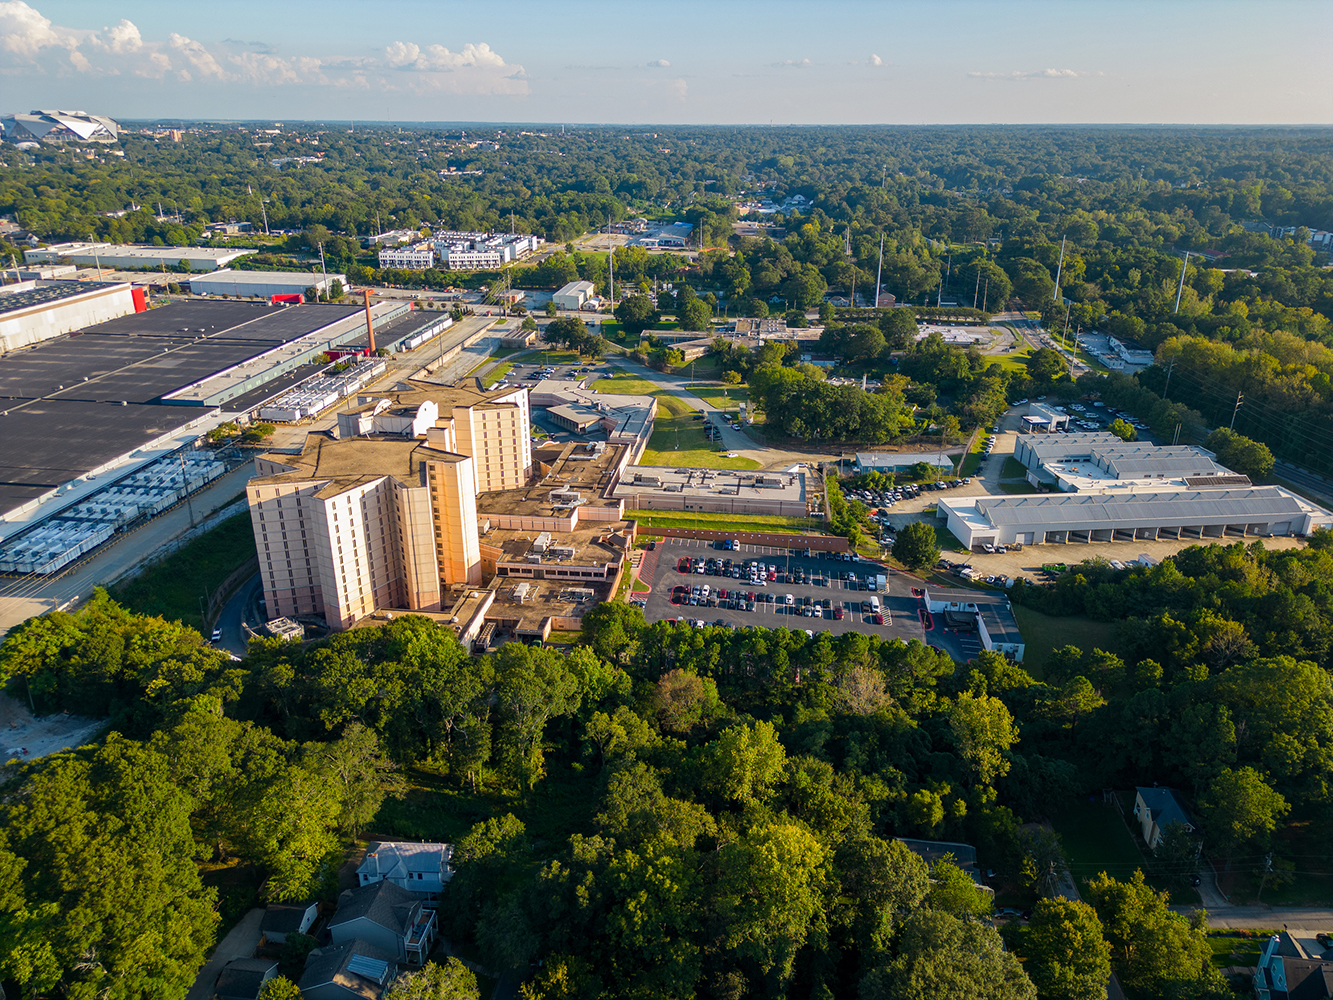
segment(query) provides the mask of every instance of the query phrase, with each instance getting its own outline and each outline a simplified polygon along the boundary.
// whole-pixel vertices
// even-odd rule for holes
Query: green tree
[[[913,914],[906,921],[896,947],[897,957],[867,974],[860,984],[858,1000],[976,1000],[983,997],[989,1000],[1036,1000],[1035,988],[1015,956],[1005,950],[995,929],[974,921],[965,921],[947,913],[925,910]]]
[[[264,984],[260,989],[257,996],[259,1000],[302,1000],[303,994],[295,982],[284,976],[276,976]]]
[[[1275,461],[1271,450],[1265,445],[1225,428],[1219,428],[1210,434],[1204,443],[1205,447],[1216,454],[1219,463],[1234,471],[1255,479],[1266,478],[1271,472]]]
[[[563,347],[572,347],[583,341],[588,335],[587,328],[583,320],[577,317],[564,316],[556,319],[547,326],[543,337],[548,343]]]
[[[895,308],[881,315],[879,321],[879,327],[885,339],[887,351],[903,351],[912,345],[919,331],[914,312],[911,308]]]
[[[1029,377],[1036,383],[1048,384],[1067,372],[1067,366],[1063,356],[1056,350],[1046,347],[1039,347],[1023,360]]]
[[[660,318],[660,314],[648,296],[641,294],[635,294],[627,297],[616,305],[615,316],[629,333],[637,335],[643,331],[656,325]]]
[[[402,797],[406,787],[404,780],[397,774],[395,764],[382,753],[376,733],[353,721],[348,725],[339,739],[320,748],[321,767],[334,783],[341,801],[339,828],[346,834],[354,836],[372,820],[387,797]]]
[[[480,993],[475,974],[457,958],[450,956],[441,963],[429,961],[421,969],[399,973],[384,993],[383,1000],[479,1000]]]
[[[147,996],[182,996],[191,985],[213,941],[218,920],[212,891],[200,883],[189,819],[192,802],[187,792],[171,779],[169,763],[161,754],[114,734],[91,755],[60,754],[37,762],[0,809],[0,974],[22,985],[28,996],[64,995],[126,1000]]]
[[[1283,796],[1269,786],[1259,772],[1249,766],[1236,769],[1223,769],[1209,784],[1198,803],[1201,817],[1212,840],[1229,857],[1248,844],[1253,844],[1261,849],[1267,847],[1268,837],[1290,809]]]
[[[1113,434],[1125,441],[1129,442],[1137,440],[1137,429],[1122,418],[1117,417],[1109,426],[1108,430]]]
[[[555,317],[557,314],[558,308],[553,300],[548,300],[544,308],[546,316],[551,317]]]
[[[786,759],[786,753],[772,724],[765,721],[757,721],[749,725],[736,725],[726,730],[713,742],[706,747],[703,764],[707,784],[725,800],[743,805],[753,800],[761,800],[782,775]]]
[[[1058,834],[1040,828],[1032,831],[1024,831],[1022,835],[1023,853],[1021,868],[1024,883],[1035,892],[1049,897],[1055,894],[1062,880],[1068,873],[1068,863]]]
[[[991,912],[993,895],[986,892],[961,868],[953,861],[951,855],[933,864],[930,871],[931,883],[927,904],[930,908],[962,917],[977,917],[988,916]]]
[[[949,726],[960,756],[967,766],[975,783],[988,786],[995,778],[1008,772],[1010,764],[1006,756],[1011,746],[1019,740],[1011,713],[998,698],[987,696],[976,697],[966,691],[959,695],[948,714]]]
[[[893,558],[917,572],[933,566],[940,556],[940,549],[936,532],[930,524],[924,521],[914,521],[902,528],[897,534],[892,549]]]
[[[1040,900],[1034,907],[1027,934],[1022,937],[1021,954],[1025,961],[1025,969],[1035,985],[1040,1000],[1105,1000],[1111,970],[1110,947],[1103,936],[1102,925],[1093,907],[1081,901],[1057,898]]]
[[[711,323],[711,311],[708,306],[702,299],[692,298],[682,304],[677,311],[677,319],[682,330],[699,331],[707,330]]]
[[[1129,881],[1119,882],[1103,872],[1087,884],[1087,895],[1101,922],[1114,965],[1127,994],[1135,1000],[1172,996],[1205,997],[1228,995],[1225,983],[1212,965],[1212,953],[1206,937],[1206,921],[1190,919],[1169,910],[1167,893],[1157,893],[1145,883],[1143,872],[1137,871]]]

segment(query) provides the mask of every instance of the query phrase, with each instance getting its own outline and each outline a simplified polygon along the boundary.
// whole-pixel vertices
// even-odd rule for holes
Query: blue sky
[[[212,4],[127,0],[0,0],[0,113],[68,106],[124,118],[231,118],[644,123],[1029,123],[1034,122],[1333,123],[1333,90],[1326,82],[1333,18],[1330,0],[898,0],[670,0],[508,0],[504,3],[427,0],[217,0]]]

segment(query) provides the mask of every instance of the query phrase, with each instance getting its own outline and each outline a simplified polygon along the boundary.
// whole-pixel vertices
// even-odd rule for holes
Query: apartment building
[[[435,258],[435,249],[431,243],[425,242],[414,245],[392,248],[383,248],[378,251],[378,260],[380,268],[391,268],[424,270],[433,266]]]
[[[533,469],[526,389],[491,393],[410,383],[392,399],[360,397],[350,413],[339,414],[339,434],[310,433],[299,454],[271,452],[259,457],[247,492],[269,613],[276,616],[323,615],[332,629],[344,628],[380,608],[437,611],[450,585],[482,583],[482,570],[476,500],[479,493],[522,486]]]

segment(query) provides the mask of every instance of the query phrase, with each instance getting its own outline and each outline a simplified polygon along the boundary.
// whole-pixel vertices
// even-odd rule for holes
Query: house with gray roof
[[[273,959],[237,958],[228,962],[223,968],[216,982],[214,994],[219,1000],[256,1000],[264,984],[277,975],[278,963]]]
[[[278,945],[285,944],[289,935],[307,933],[317,917],[317,904],[312,901],[295,904],[271,904],[266,908],[261,923],[261,934],[268,944]]]
[[[398,970],[393,955],[363,940],[350,939],[310,951],[304,972],[297,984],[306,1000],[379,1000]]]
[[[1310,931],[1285,932],[1271,936],[1253,973],[1256,1000],[1322,1000],[1333,997],[1333,947],[1325,947],[1330,936]]]
[[[1133,813],[1139,820],[1143,839],[1149,848],[1155,850],[1167,826],[1174,822],[1182,824],[1192,833],[1195,829],[1193,822],[1175,790],[1162,787],[1137,787]]]
[[[452,853],[452,846],[444,843],[383,841],[371,843],[362,862],[356,870],[360,887],[387,880],[429,901],[436,900],[453,873],[449,863]]]
[[[423,964],[437,934],[436,910],[425,907],[422,899],[387,878],[373,883],[344,891],[340,896],[337,911],[329,922],[328,931],[335,944],[358,939],[380,949],[400,961],[415,965]]]

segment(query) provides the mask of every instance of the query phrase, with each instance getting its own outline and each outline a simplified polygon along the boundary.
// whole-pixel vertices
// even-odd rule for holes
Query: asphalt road
[[[875,625],[867,618],[869,591],[849,590],[845,582],[828,576],[849,570],[861,578],[870,573],[887,573],[885,566],[861,560],[850,562],[828,558],[792,556],[789,549],[743,544],[738,552],[726,552],[711,548],[712,542],[689,539],[672,539],[659,543],[659,556],[644,614],[651,621],[673,618],[704,621],[711,626],[719,619],[738,627],[789,628],[836,634],[857,631],[889,638],[916,639],[947,647],[935,638],[928,638],[918,613],[919,601],[910,595],[910,577],[890,576],[888,593],[877,594],[888,614],[885,625]],[[682,556],[728,558],[735,560],[757,559],[777,566],[779,575],[790,569],[803,569],[827,581],[825,585],[772,582],[758,588],[746,580],[678,572],[677,563]],[[672,604],[673,587],[708,584],[715,593],[718,589],[774,594],[775,604],[757,603],[755,612]],[[841,620],[808,617],[787,613],[781,602],[786,594],[848,604],[847,616]]]
[[[221,477],[208,487],[191,496],[189,504],[182,503],[132,532],[106,544],[90,559],[64,574],[48,580],[28,577],[6,581],[0,592],[0,635],[27,619],[70,602],[77,602],[90,596],[96,586],[111,583],[149,557],[162,546],[205,518],[212,511],[243,492],[253,470],[252,463],[247,463]]]
[[[222,637],[215,645],[238,656],[245,656],[248,646],[248,638],[242,627],[242,622],[248,620],[254,625],[258,616],[253,612],[263,594],[261,574],[257,572],[251,578],[241,585],[222,609],[215,626],[222,630]]]

